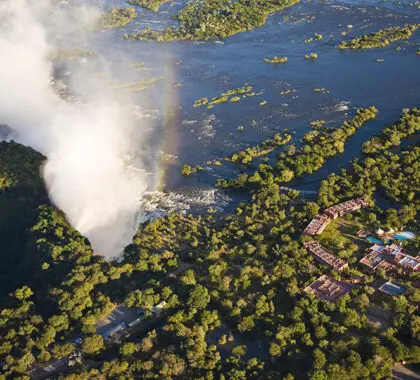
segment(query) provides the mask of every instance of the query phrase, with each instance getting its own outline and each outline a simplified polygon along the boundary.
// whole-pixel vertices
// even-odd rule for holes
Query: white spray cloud
[[[83,71],[73,72],[76,87],[84,91],[84,102],[67,102],[55,93],[50,84],[52,69],[48,57],[55,42],[51,37],[59,35],[64,42],[70,36],[83,40],[82,28],[97,17],[99,12],[93,8],[85,6],[74,8],[72,12],[59,10],[46,0],[0,0],[0,124],[7,124],[15,132],[16,140],[43,153],[47,158],[43,173],[52,202],[64,211],[70,223],[90,240],[96,252],[111,258],[118,255],[124,246],[129,243],[135,231],[140,205],[140,199],[151,182],[141,155],[133,153],[133,143],[140,144],[145,133],[136,127],[127,110],[107,86],[98,85],[82,88],[87,77]]]

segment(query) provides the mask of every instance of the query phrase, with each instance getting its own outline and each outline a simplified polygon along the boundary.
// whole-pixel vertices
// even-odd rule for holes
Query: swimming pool
[[[400,295],[404,294],[405,290],[405,289],[391,282],[387,282],[380,287],[380,290],[391,295]]]
[[[403,240],[413,239],[415,238],[415,234],[411,232],[405,231],[404,232],[400,232],[394,235],[394,239],[402,241]]]
[[[367,236],[366,239],[368,242],[382,245],[383,241],[372,236]]]

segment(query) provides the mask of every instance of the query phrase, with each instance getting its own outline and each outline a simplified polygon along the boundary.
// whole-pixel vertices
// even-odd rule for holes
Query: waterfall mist
[[[141,197],[152,185],[153,181],[147,161],[150,157],[147,126],[134,118],[129,108],[129,99],[116,93],[107,82],[93,75],[83,64],[72,67],[69,86],[76,95],[77,101],[69,101],[59,95],[51,84],[53,68],[50,58],[53,52],[64,47],[87,43],[92,33],[92,27],[101,15],[99,9],[89,5],[58,4],[48,0],[0,0],[0,117],[0,124],[6,124],[12,129],[14,140],[37,150],[47,157],[43,173],[51,201],[64,212],[70,223],[90,240],[96,252],[109,258],[117,256],[130,241],[136,229]],[[99,62],[103,71],[108,70],[106,62],[99,56],[94,59]]]

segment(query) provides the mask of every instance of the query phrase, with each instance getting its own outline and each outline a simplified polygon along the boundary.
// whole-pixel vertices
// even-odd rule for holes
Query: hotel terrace
[[[356,199],[347,201],[331,207],[327,208],[324,212],[324,214],[319,214],[315,217],[313,219],[304,230],[303,235],[309,235],[309,236],[321,234],[332,219],[336,219],[338,217],[357,210],[368,205],[368,203],[365,199],[361,198]]]
[[[399,267],[407,271],[415,271],[420,270],[420,259],[418,256],[415,258],[407,254],[404,249],[396,244],[392,244],[389,246],[384,246],[375,244],[366,250],[366,256],[361,259],[360,262],[368,267],[372,270],[375,271],[381,268],[386,270],[387,272],[394,271]]]
[[[336,301],[340,297],[349,292],[353,288],[350,284],[340,281],[336,280],[330,276],[326,275],[323,275],[314,282],[305,288],[304,291],[309,294],[313,294],[320,299],[332,302]]]
[[[333,219],[343,216],[347,214],[358,210],[362,207],[367,207],[368,203],[365,199],[361,198],[357,198],[357,199],[347,201],[334,206],[328,208],[324,210],[324,213],[328,216]]]
[[[313,240],[311,241],[303,243],[305,247],[310,254],[314,256],[315,260],[321,264],[327,265],[333,269],[337,271],[341,271],[349,265],[317,242]]]

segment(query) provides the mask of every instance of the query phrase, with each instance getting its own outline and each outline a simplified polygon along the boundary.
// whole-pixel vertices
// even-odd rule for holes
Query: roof
[[[334,302],[340,297],[347,293],[352,289],[352,285],[341,281],[336,280],[332,277],[327,275],[323,275],[303,290],[307,293],[311,293],[320,298],[327,301]]]
[[[313,255],[313,256],[324,264],[328,265],[334,269],[339,271],[348,266],[348,264],[340,258],[335,255],[330,251],[314,240],[305,243],[304,244],[309,253]]]
[[[110,329],[105,331],[102,333],[101,334],[102,337],[105,338],[109,337],[117,332],[122,330],[126,328],[125,322],[123,322]]]

